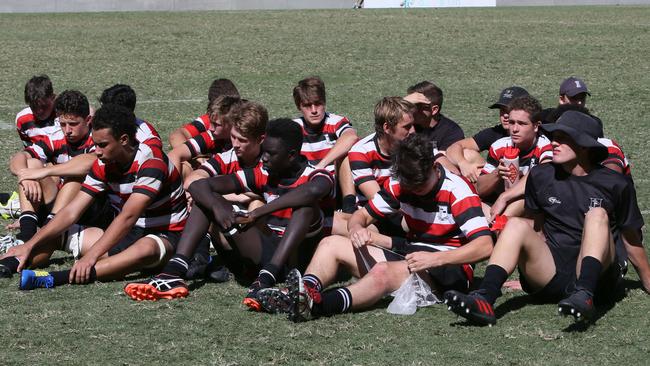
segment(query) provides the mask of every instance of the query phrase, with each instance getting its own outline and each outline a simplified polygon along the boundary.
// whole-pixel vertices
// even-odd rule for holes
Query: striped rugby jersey
[[[82,185],[81,190],[94,197],[103,192],[107,192],[112,205],[120,210],[133,192],[150,196],[153,200],[136,222],[136,227],[164,231],[182,231],[188,215],[181,176],[162,150],[140,143],[133,161],[126,172],[120,170],[116,164],[104,164],[100,159],[96,160]]]
[[[195,137],[188,140],[184,143],[190,151],[192,158],[203,155],[212,155],[226,151],[231,148],[231,144],[230,139],[224,140],[217,140],[211,131],[207,131],[201,133]]]
[[[334,198],[335,182],[332,173],[324,169],[317,169],[312,165],[307,162],[305,157],[302,156],[304,167],[299,176],[291,179],[284,179],[277,182],[269,181],[268,172],[260,165],[251,169],[245,169],[237,171],[233,176],[241,191],[252,192],[264,197],[265,202],[269,203],[277,199],[284,194],[301,185],[305,184],[318,177],[324,177],[332,182],[332,188],[326,197],[322,198],[320,202],[327,201]],[[267,217],[267,226],[282,236],[291,217],[293,209],[289,208],[277,211]],[[309,233],[313,232],[321,227],[310,228]]]
[[[207,172],[210,177],[232,174],[243,169],[233,148],[231,150],[216,154],[203,163],[199,168]],[[261,168],[262,164],[261,155],[257,159],[254,168]]]
[[[484,216],[480,200],[474,189],[463,178],[452,173],[438,165],[440,176],[439,181],[431,192],[423,196],[418,196],[402,190],[398,181],[393,178],[385,181],[379,193],[365,206],[369,214],[379,220],[396,213],[401,212],[408,226],[407,238],[411,244],[426,251],[443,251],[457,248],[480,236],[491,235],[486,218]]]
[[[18,134],[24,146],[26,147],[40,140],[43,136],[47,136],[48,131],[43,128],[58,125],[58,120],[55,116],[53,111],[51,116],[45,121],[37,121],[30,107],[26,107],[16,115],[15,123]]]
[[[608,157],[600,163],[603,165],[608,164],[614,164],[618,166],[623,170],[623,174],[627,176],[631,176],[631,170],[629,162],[622,149],[619,144],[615,141],[611,139],[605,138],[598,138],[597,141],[607,147],[608,151]]]
[[[378,144],[377,138],[375,132],[354,144],[348,154],[351,169],[354,182],[356,187],[368,181],[375,180],[381,186],[390,176],[391,161],[390,157],[381,153]]]
[[[211,124],[210,119],[207,113],[196,118],[191,122],[184,125],[183,124],[183,128],[190,134],[191,138],[198,136],[200,134],[209,130]]]
[[[77,144],[73,145],[68,142],[63,132],[59,126],[51,126],[40,129],[45,133],[36,141],[31,145],[26,147],[24,151],[31,155],[32,158],[38,159],[44,163],[61,164],[65,163],[76,156],[94,151],[94,142],[90,133]]]
[[[547,162],[552,160],[552,146],[550,141],[545,135],[538,135],[536,143],[529,151],[520,151],[519,158],[519,171],[521,176],[526,175],[531,168],[543,162]],[[490,147],[486,163],[482,169],[481,174],[489,174],[496,170],[503,155],[506,147],[510,147],[514,146],[510,136],[495,141]]]
[[[301,126],[303,134],[303,142],[301,150],[301,154],[307,157],[309,164],[316,165],[327,155],[343,132],[352,127],[351,123],[346,117],[327,112],[326,111],[324,120],[316,130],[305,122],[303,117],[292,119]],[[335,162],[327,166],[328,170],[333,172],[335,169]]]
[[[136,132],[136,140],[141,143],[143,143],[151,147],[163,148],[162,141],[158,133],[152,124],[142,119],[136,118],[136,124],[138,128]]]

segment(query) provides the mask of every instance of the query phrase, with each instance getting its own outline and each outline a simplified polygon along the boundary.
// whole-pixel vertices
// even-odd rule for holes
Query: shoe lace
[[[320,303],[322,299],[321,294],[315,287],[311,286],[305,284],[305,289],[309,297],[310,296],[314,302],[315,303]]]

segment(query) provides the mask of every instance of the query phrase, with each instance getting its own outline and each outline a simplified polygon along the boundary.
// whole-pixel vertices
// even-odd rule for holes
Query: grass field
[[[245,97],[265,103],[273,117],[295,115],[290,89],[303,77],[318,74],[327,82],[329,110],[349,116],[362,135],[370,131],[373,104],[384,95],[403,95],[407,86],[424,79],[434,80],[445,92],[443,112],[460,123],[468,135],[497,122],[495,111],[487,109],[502,88],[514,84],[524,86],[546,106],[555,105],[560,81],[571,74],[584,78],[593,94],[587,106],[605,122],[606,135],[619,141],[632,162],[639,203],[647,222],[650,218],[649,158],[647,153],[650,83],[650,7],[549,7],[541,8],[327,11],[0,15],[0,154],[5,162],[21,147],[13,126],[14,114],[22,108],[23,83],[34,74],[49,73],[57,90],[80,89],[95,103],[102,89],[118,82],[132,85],[139,96],[138,115],[152,122],[165,137],[172,129],[206,110],[208,84],[215,77],[231,77]],[[57,288],[26,293],[17,291],[17,280],[0,280],[0,364],[448,364],[647,364],[650,357],[650,300],[631,274],[628,296],[606,312],[588,329],[571,326],[570,320],[555,316],[555,305],[531,305],[519,294],[509,294],[497,303],[498,325],[489,329],[470,326],[440,306],[424,309],[410,317],[387,315],[383,305],[371,311],[295,325],[278,316],[247,313],[240,304],[246,288],[232,282],[224,285],[199,284],[188,299],[137,304],[122,295],[123,282]],[[0,191],[13,191],[16,182],[7,169],[0,171]],[[64,256],[52,266],[70,266],[71,260]]]

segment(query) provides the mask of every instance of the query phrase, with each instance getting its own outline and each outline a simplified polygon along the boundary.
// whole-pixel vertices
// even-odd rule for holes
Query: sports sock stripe
[[[263,269],[259,271],[259,275],[257,276],[267,275],[271,277],[275,283],[276,281],[276,279],[274,275],[270,271]]]
[[[185,268],[187,270],[189,267],[188,263],[184,260],[181,258],[177,257],[173,257],[170,261],[178,264]]]

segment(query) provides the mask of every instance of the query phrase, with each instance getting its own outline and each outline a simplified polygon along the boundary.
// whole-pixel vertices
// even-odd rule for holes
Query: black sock
[[[19,219],[20,231],[16,236],[16,238],[25,242],[32,238],[36,234],[38,227],[38,221],[36,213],[32,211],[26,211],[21,214]]]
[[[189,265],[190,259],[183,255],[179,254],[175,254],[164,267],[161,273],[184,278],[186,276]]]
[[[53,278],[54,282],[54,286],[58,286],[70,283],[69,278],[71,270],[64,270],[62,271],[58,271],[50,272],[50,274]],[[90,272],[90,277],[88,283],[92,283],[96,282],[97,278],[95,267],[93,265]]]
[[[279,273],[279,267],[270,263],[266,264],[258,274],[258,279],[263,287],[272,287],[277,281],[277,277]]]
[[[602,265],[600,261],[592,256],[587,256],[582,259],[581,265],[580,274],[576,282],[576,289],[584,289],[592,294],[595,292],[600,274],[602,270]]]
[[[209,256],[210,242],[210,236],[206,234],[201,240],[194,253],[194,256],[200,255],[204,257],[204,258],[208,258]]]
[[[356,200],[356,196],[354,195],[346,195],[342,200],[341,205],[341,209],[343,213],[350,213],[350,214],[354,213],[357,209]]]
[[[497,298],[502,295],[501,288],[503,284],[507,279],[509,275],[506,270],[499,266],[494,264],[492,264],[487,266],[484,278],[481,284],[480,289],[484,290],[484,293],[482,294],[489,303],[494,304]]]
[[[16,273],[18,267],[20,263],[17,259],[16,257],[8,257],[0,260],[0,265],[4,265],[7,268],[13,273]]]
[[[307,285],[311,286],[312,287],[318,291],[321,292],[323,287],[322,283],[318,277],[312,274],[307,274],[302,277],[303,282]]]
[[[352,305],[352,297],[350,291],[346,288],[334,288],[336,289],[329,290],[321,294],[321,301],[319,302],[315,301],[312,309],[312,313],[317,316],[326,316],[344,313],[351,309]]]

